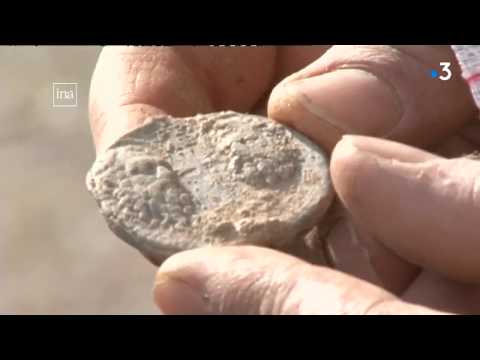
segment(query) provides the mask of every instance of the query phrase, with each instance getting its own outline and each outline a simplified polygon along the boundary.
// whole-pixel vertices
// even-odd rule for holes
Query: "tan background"
[[[108,229],[97,211],[96,205],[86,190],[84,180],[87,171],[94,159],[94,152],[89,131],[87,107],[90,78],[101,47],[32,47],[0,46],[0,163],[2,167],[0,179],[0,314],[135,314],[158,313],[153,305],[151,293],[155,269],[134,250],[115,237]],[[52,108],[52,82],[78,82],[78,106],[74,108]]]

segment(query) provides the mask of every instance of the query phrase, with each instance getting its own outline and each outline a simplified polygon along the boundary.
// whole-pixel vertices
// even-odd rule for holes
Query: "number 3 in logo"
[[[440,75],[439,79],[445,81],[449,80],[452,76],[452,73],[450,69],[451,63],[449,62],[440,62],[440,66],[442,67],[442,71],[446,74],[441,76]]]

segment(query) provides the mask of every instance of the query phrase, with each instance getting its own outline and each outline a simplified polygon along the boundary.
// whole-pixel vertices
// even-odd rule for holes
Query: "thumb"
[[[467,85],[463,79],[453,53],[449,46],[387,46],[381,45],[367,46],[363,45],[355,46],[338,45],[332,47],[321,57],[302,70],[288,77],[274,88],[270,96],[268,106],[269,117],[292,126],[317,142],[328,150],[332,150],[343,134],[352,134],[382,137],[422,147],[432,146],[472,119],[478,111],[475,106]],[[430,71],[439,68],[439,62],[451,62],[452,77],[448,82],[431,78]]]
[[[168,259],[161,267],[157,275],[154,291],[155,302],[164,314],[248,314],[252,315],[335,314],[410,314],[435,313],[424,307],[405,303],[391,294],[368,283],[330,269],[310,265],[296,258],[270,249],[247,246],[237,247],[205,248],[180,253]]]

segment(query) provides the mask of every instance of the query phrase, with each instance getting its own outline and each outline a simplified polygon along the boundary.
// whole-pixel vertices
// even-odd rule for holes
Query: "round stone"
[[[151,119],[143,126],[125,135],[98,157],[87,175],[87,187],[99,204],[100,211],[115,234],[136,248],[157,265],[176,252],[211,245],[256,245],[279,249],[290,249],[317,225],[333,201],[334,195],[329,175],[327,159],[322,149],[301,134],[277,122],[261,116],[226,111],[181,118],[166,116]]]

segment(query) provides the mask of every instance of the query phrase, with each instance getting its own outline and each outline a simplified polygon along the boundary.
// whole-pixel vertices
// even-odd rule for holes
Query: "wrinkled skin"
[[[336,270],[314,266],[280,252],[257,247],[233,247],[198,249],[178,254],[168,259],[159,269],[155,283],[154,298],[163,314],[424,314],[480,312],[480,244],[476,226],[480,203],[479,193],[480,161],[459,157],[480,149],[480,129],[477,110],[449,46],[417,46],[339,46],[226,48],[204,47],[106,47],[100,56],[92,81],[90,111],[92,130],[97,151],[101,152],[120,136],[143,123],[148,115],[167,114],[182,116],[227,109],[242,112],[256,112],[292,126],[314,140],[331,154],[331,175],[339,200],[332,210],[334,225],[326,239]],[[429,77],[429,71],[442,61],[452,61],[453,78],[447,82]]]

